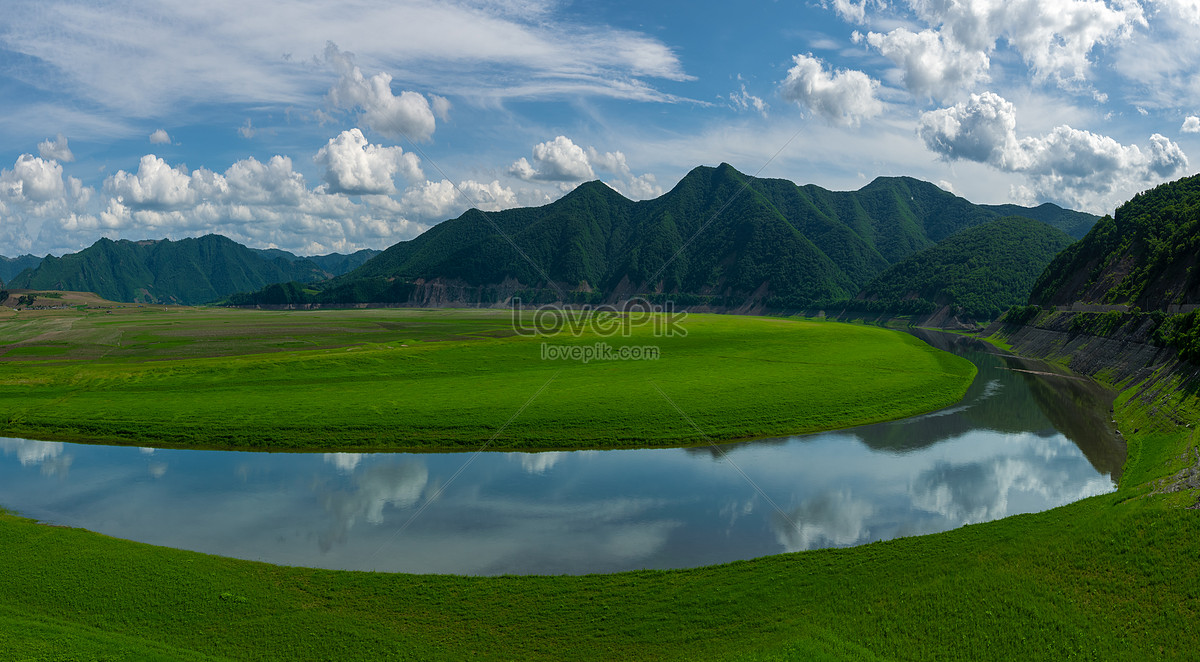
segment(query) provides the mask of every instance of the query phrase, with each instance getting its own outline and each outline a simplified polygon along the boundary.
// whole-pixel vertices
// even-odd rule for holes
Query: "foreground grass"
[[[525,338],[512,333],[508,311],[414,311],[404,310],[280,312],[146,308],[110,313],[65,311],[39,317],[25,313],[0,322],[0,333],[12,339],[0,364],[0,435],[29,438],[195,447],[350,450],[472,448],[491,438],[493,448],[621,447],[684,444],[825,430],[899,418],[947,406],[961,398],[975,372],[967,361],[932,349],[906,334],[867,327],[761,318],[691,315],[682,323],[687,335],[655,336],[651,325],[633,326],[629,336],[605,337],[591,330],[579,335]],[[658,361],[544,361],[542,345],[592,347],[602,342],[612,346],[653,346],[660,352]]]

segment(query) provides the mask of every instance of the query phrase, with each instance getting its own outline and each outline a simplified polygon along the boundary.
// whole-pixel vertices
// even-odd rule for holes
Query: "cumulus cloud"
[[[312,205],[305,203],[312,194],[307,188],[303,177],[293,169],[290,157],[276,155],[264,163],[252,157],[235,162],[220,178],[213,176],[207,190],[217,201],[233,203],[238,206],[255,205],[267,205],[298,208],[306,207],[313,209]],[[206,181],[210,178],[199,178],[199,181]]]
[[[195,192],[191,187],[192,178],[183,167],[172,167],[162,159],[151,153],[140,158],[138,172],[132,173],[120,170],[105,181],[105,188],[108,193],[122,203],[133,207],[154,208],[168,208],[193,204],[197,198]]]
[[[1184,121],[1180,129],[1180,132],[1185,133],[1200,133],[1200,117],[1194,116],[1188,116]]]
[[[891,60],[902,70],[904,84],[914,94],[942,99],[952,96],[960,89],[969,88],[978,82],[987,80],[990,61],[986,53],[978,50],[967,49],[953,42],[949,42],[939,33],[932,30],[925,30],[915,33],[903,28],[898,28],[886,34],[871,32],[866,35],[865,40],[885,57]]]
[[[992,52],[1001,38],[1016,50],[1039,79],[1052,79],[1061,82],[1077,82],[1086,79],[1090,63],[1090,55],[1095,47],[1128,37],[1134,28],[1146,24],[1141,6],[1135,2],[1119,2],[1111,6],[1096,0],[1014,0],[1006,2],[991,0],[908,0],[908,4],[920,18],[941,31],[944,37],[965,48],[985,53]]]
[[[645,173],[645,174],[631,178],[627,181],[626,186],[621,192],[631,199],[640,200],[654,198],[661,196],[664,192],[662,186],[658,184],[655,176],[651,173]]]
[[[497,179],[487,184],[469,180],[460,182],[457,186],[445,179],[437,182],[427,181],[422,185],[413,187],[406,191],[402,199],[402,204],[406,210],[419,217],[439,220],[456,215],[472,207],[487,211],[497,211],[519,206],[517,195],[511,187],[503,187]]]
[[[0,171],[0,194],[11,201],[42,203],[61,197],[64,192],[63,170],[61,165],[53,160],[48,160],[28,154],[21,154],[11,170]]]
[[[977,83],[987,81],[992,58],[1002,43],[1016,53],[1028,68],[1037,82],[1049,81],[1072,91],[1087,91],[1095,52],[1100,47],[1126,45],[1137,35],[1136,30],[1149,25],[1141,3],[1130,0],[905,0],[905,4],[928,29],[915,30],[902,26],[885,33],[870,32],[864,37],[856,33],[856,41],[863,41],[896,64],[906,86],[913,94],[944,100],[973,89]],[[888,5],[881,0],[834,0],[833,8],[846,22],[867,23],[867,10],[873,5],[881,9]],[[1157,0],[1170,5],[1194,4],[1194,0]],[[1187,9],[1173,8],[1164,11],[1188,16]],[[1142,59],[1162,60],[1143,54]]]
[[[324,178],[331,192],[360,195],[367,194],[388,194],[396,191],[392,177],[399,173],[408,180],[424,179],[418,159],[414,154],[406,153],[398,146],[388,147],[370,144],[358,128],[347,130],[330,140],[315,154],[314,161],[325,169]]]
[[[59,133],[55,139],[44,141],[38,144],[39,156],[44,159],[62,162],[69,162],[73,161],[75,157],[69,148],[67,139],[63,134]]]
[[[584,150],[568,138],[560,135],[553,140],[537,144],[533,148],[533,164],[523,157],[509,167],[509,173],[521,179],[529,181],[534,180],[570,182],[578,182],[596,178]]]
[[[106,179],[98,209],[89,212],[79,200],[86,202],[90,190],[71,177],[64,181],[64,194],[52,203],[55,214],[43,213],[39,241],[73,251],[94,241],[97,234],[108,236],[146,236],[178,238],[216,232],[252,246],[283,247],[304,254],[353,251],[365,247],[375,247],[414,236],[428,227],[405,217],[397,201],[387,196],[365,195],[357,203],[345,195],[331,192],[328,183],[311,189],[288,157],[277,155],[262,163],[253,157],[237,161],[221,174],[201,167],[190,172],[183,166],[173,166],[153,154],[142,157],[136,172],[119,171]],[[26,234],[37,232],[31,226]]]
[[[22,154],[15,161],[12,168],[0,170],[0,244],[22,252],[44,252],[46,244],[39,241],[44,223],[67,219],[84,212],[95,191],[76,178],[64,175],[62,166],[56,160]]]
[[[876,94],[880,84],[860,71],[846,70],[826,71],[822,61],[810,55],[797,55],[793,57],[794,64],[782,84],[781,92],[784,98],[804,106],[834,122],[845,125],[858,125],[862,120],[882,114],[883,107]]]
[[[560,191],[565,192],[572,190],[580,181],[596,179],[596,169],[613,176],[605,178],[605,183],[625,195],[634,199],[643,199],[662,195],[662,190],[653,174],[634,175],[623,151],[603,152],[591,146],[585,149],[564,136],[533,146],[533,161],[522,157],[508,167],[507,173],[525,181],[557,182]],[[549,200],[540,200],[526,204],[538,204]]]
[[[149,135],[149,141],[153,144],[170,144],[171,140],[168,133],[163,129],[159,128]]]
[[[833,0],[832,4],[835,11],[844,20],[854,23],[861,23],[865,22],[866,16],[866,10],[869,5],[884,6],[884,2],[880,0],[839,0]]]
[[[1122,144],[1110,137],[1060,124],[1044,136],[1019,137],[1016,132],[1016,112],[1013,104],[996,94],[988,92],[970,96],[969,100],[949,107],[923,113],[920,118],[918,132],[928,148],[949,160],[961,159],[988,164],[1000,170],[1027,175],[1030,185],[1019,190],[1019,196],[1030,200],[1048,197],[1068,204],[1102,211],[1148,184],[1158,183],[1183,171],[1189,161],[1179,146],[1160,134],[1153,134],[1147,149]]]
[[[406,137],[415,141],[429,140],[435,131],[434,110],[427,98],[417,92],[403,91],[397,96],[391,90],[392,77],[384,71],[366,78],[354,61],[353,54],[340,51],[334,43],[327,43],[325,58],[339,73],[339,80],[329,91],[328,98],[335,107],[347,110],[359,109],[361,113],[361,123],[390,138]],[[443,113],[448,111],[449,103],[442,99],[436,103]]]

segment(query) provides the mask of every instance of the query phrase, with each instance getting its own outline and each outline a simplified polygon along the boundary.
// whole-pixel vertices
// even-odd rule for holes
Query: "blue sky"
[[[1045,201],[1104,214],[1138,191],[1197,171],[1189,159],[1200,153],[1200,0],[829,0],[822,2],[559,2],[552,0],[467,0],[446,2],[261,0],[247,2],[42,0],[8,6],[0,33],[0,255],[78,251],[100,238],[179,238],[217,232],[254,247],[278,247],[304,254],[388,247],[474,205],[493,210],[549,202],[586,180],[601,179],[635,200],[660,195],[696,165],[728,162],[744,172],[843,190],[860,188],[878,175],[907,175],[926,179],[978,203]]]

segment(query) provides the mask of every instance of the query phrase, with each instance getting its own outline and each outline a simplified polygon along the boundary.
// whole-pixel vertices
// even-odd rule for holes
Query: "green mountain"
[[[36,268],[43,259],[29,254],[13,258],[0,256],[0,285],[4,284],[26,269]]]
[[[1066,210],[1051,203],[1044,203],[1037,207],[1024,207],[1012,204],[996,205],[980,205],[984,208],[995,212],[1001,216],[1020,216],[1040,221],[1063,231],[1075,240],[1081,239],[1096,223],[1099,217],[1087,213],[1070,210]]]
[[[130,302],[197,304],[213,301],[234,292],[261,288],[271,283],[286,281],[312,282],[325,279],[330,275],[308,259],[288,260],[281,257],[270,258],[220,235],[209,235],[195,239],[146,241],[116,241],[101,239],[85,250],[57,258],[48,255],[36,268],[17,275],[7,286],[13,289],[52,289],[90,291],[110,300]]]
[[[928,183],[909,178],[879,178],[856,192],[834,192],[812,185],[800,186],[785,180],[752,178],[725,164],[694,169],[669,192],[654,200],[631,202],[601,182],[587,182],[556,202],[540,207],[485,213],[474,210],[439,224],[413,240],[396,244],[351,272],[319,286],[323,290],[314,297],[295,285],[230,299],[235,303],[367,302],[408,302],[430,293],[431,281],[455,291],[444,295],[462,303],[496,303],[515,293],[529,300],[566,298],[591,301],[615,300],[635,294],[668,297],[681,304],[798,306],[852,298],[860,288],[893,264],[961,230],[1000,218],[1000,212],[973,204]],[[1078,223],[1080,215],[1051,206],[1029,211],[1066,226]]]
[[[1101,304],[1127,304],[1143,310],[1167,310],[1169,305],[1200,305],[1200,175],[1161,185],[1138,195],[1098,222],[1084,238],[1064,251],[1047,267],[1033,288],[1030,303],[1042,305],[1059,305],[1079,302]]]
[[[350,254],[331,253],[327,255],[305,256],[298,256],[290,252],[279,249],[249,249],[269,259],[281,258],[291,262],[307,260],[315,264],[323,271],[334,276],[344,274],[360,266],[373,257],[381,253],[383,251],[372,249],[363,249]]]
[[[963,230],[893,265],[872,280],[858,295],[858,299],[868,301],[883,310],[909,310],[913,312],[930,312],[943,306],[951,306],[973,319],[993,319],[1012,306],[1024,304],[1036,280],[1059,252],[1073,243],[1072,238],[1063,231],[1031,218],[1010,216]]]

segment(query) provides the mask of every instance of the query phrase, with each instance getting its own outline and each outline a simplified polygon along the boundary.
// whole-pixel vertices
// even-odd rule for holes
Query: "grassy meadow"
[[[899,418],[945,406],[961,398],[975,371],[968,361],[934,350],[907,335],[873,328],[765,318],[692,315],[680,322],[687,335],[656,335],[652,324],[629,324],[630,334],[606,335],[606,326],[583,324],[581,333],[528,338],[513,332],[510,312],[389,309],[320,311],[271,311],[161,307],[23,312],[0,314],[0,435],[41,439],[190,447],[322,450],[474,449],[491,438],[493,448],[562,448],[679,445],[824,430]],[[543,347],[590,349],[600,342],[613,348],[655,346],[658,360],[545,360]]]
[[[1192,462],[1200,413],[1196,392],[1182,391],[1150,401],[1134,398],[1131,390],[1118,399],[1115,416],[1128,441],[1128,459],[1118,491],[1038,514],[1022,515],[934,535],[899,539],[852,548],[809,551],[703,568],[583,576],[483,578],[331,571],[268,565],[133,543],[81,530],[47,526],[10,514],[0,514],[0,658],[35,660],[352,660],[929,660],[1113,660],[1192,659],[1200,648],[1200,582],[1200,511],[1181,507],[1195,503],[1195,493],[1170,488]],[[804,324],[771,321],[762,328],[766,339],[776,323],[803,333]],[[193,359],[171,358],[164,363],[188,366]],[[823,325],[852,335],[858,327]],[[63,368],[79,368],[81,359],[67,358]],[[4,367],[36,365],[22,358]],[[287,349],[256,357],[288,356]],[[749,332],[735,323],[726,333]]]

